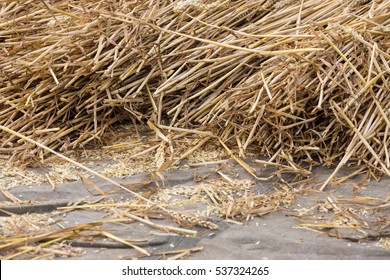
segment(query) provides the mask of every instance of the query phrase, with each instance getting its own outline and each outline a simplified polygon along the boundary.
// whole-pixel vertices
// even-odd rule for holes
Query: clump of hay
[[[62,150],[106,141],[113,124],[120,122],[131,122],[136,126],[147,121],[156,129],[172,129],[177,128],[207,130],[231,147],[238,147],[240,157],[250,148],[256,147],[258,153],[295,168],[302,162],[330,165],[341,159],[340,166],[352,159],[364,164],[375,174],[390,173],[389,145],[390,79],[390,1],[336,1],[332,0],[290,1],[255,0],[251,1],[188,1],[53,1],[6,1],[0,4],[0,124],[53,148]],[[39,156],[43,151],[11,134],[0,132],[0,152]]]

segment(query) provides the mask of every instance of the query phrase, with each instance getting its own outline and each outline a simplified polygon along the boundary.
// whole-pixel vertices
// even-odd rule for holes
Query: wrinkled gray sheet
[[[145,239],[146,242],[135,243],[152,253],[189,248],[197,246],[203,246],[203,250],[191,254],[185,259],[359,259],[390,259],[390,251],[377,246],[377,241],[353,242],[346,240],[329,237],[312,231],[299,229],[299,222],[294,219],[290,210],[285,210],[249,220],[242,225],[228,223],[221,218],[215,218],[220,230],[215,231],[197,227],[198,237],[191,237],[159,232],[146,226],[141,226],[137,223],[133,225],[113,224],[104,225],[103,228],[121,237],[128,239]],[[24,199],[37,200],[33,204],[21,207],[15,206],[0,207],[2,209],[16,214],[31,213],[44,213],[54,211],[59,207],[82,201],[94,201],[103,196],[91,194],[81,181],[57,185],[55,191],[47,184],[29,187],[21,186],[13,188],[10,192],[18,197],[22,195]],[[128,259],[137,255],[136,251],[116,242],[111,242],[102,239],[89,242],[69,242],[73,246],[82,248],[86,253],[76,259]],[[68,213],[60,218],[69,225],[93,222],[104,218],[104,213],[98,211],[84,210],[76,210]],[[165,173],[165,185],[172,186],[180,184],[195,184],[193,180],[195,168],[188,170],[179,170],[169,173]],[[362,194],[384,199],[390,194],[390,178],[383,178],[381,182],[369,182]],[[343,194],[348,196],[354,183],[362,179],[358,177],[344,186],[328,188],[334,195]],[[196,168],[198,176],[218,177],[213,166]],[[146,175],[140,174],[126,178],[114,179],[118,182],[125,184],[144,181]],[[314,171],[318,176],[317,180],[324,180],[333,171],[325,168],[318,168]],[[271,182],[261,182],[258,186],[258,192],[273,190],[274,186]],[[113,188],[109,183],[99,179],[92,180],[103,190],[109,190]],[[239,178],[250,178],[250,176],[237,165],[231,165],[230,168],[240,174]],[[297,198],[296,202],[303,206],[310,207],[310,199],[302,196]],[[124,191],[109,195],[114,199],[119,199],[130,195]],[[158,223],[173,225],[170,220],[158,220]],[[161,259],[163,256],[151,256],[146,259]],[[342,170],[341,173],[348,174],[349,170]],[[7,199],[0,194],[0,200]],[[156,187],[152,184],[149,188]],[[5,215],[3,211],[0,215]]]

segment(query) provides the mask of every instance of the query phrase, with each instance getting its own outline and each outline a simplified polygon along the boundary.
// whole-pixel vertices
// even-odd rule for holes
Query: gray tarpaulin
[[[301,222],[294,218],[297,214],[291,209],[283,209],[277,212],[247,220],[238,220],[243,225],[226,222],[222,217],[214,217],[214,222],[218,224],[219,230],[214,230],[197,227],[198,237],[192,237],[169,233],[165,233],[136,222],[129,224],[108,224],[101,227],[124,239],[143,240],[136,244],[152,253],[151,259],[162,259],[163,255],[153,255],[153,253],[202,246],[203,250],[189,254],[186,259],[390,259],[390,251],[378,246],[378,240],[366,240],[359,242],[343,239],[333,238],[318,232],[299,228]],[[2,210],[18,214],[29,213],[44,213],[53,211],[62,206],[89,201],[97,201],[102,195],[92,194],[81,180],[57,185],[54,191],[48,183],[35,186],[19,186],[12,189],[11,193],[17,197],[34,201],[31,205],[10,205],[1,207]],[[86,253],[75,258],[83,259],[126,259],[137,256],[137,252],[123,244],[105,239],[98,239],[87,241],[68,241],[72,246],[79,247]],[[69,225],[87,223],[104,219],[106,213],[90,209],[81,209],[65,213],[60,217],[63,224]],[[188,185],[197,184],[193,181],[195,168],[189,170],[178,170],[165,174],[165,186]],[[361,195],[384,199],[389,195],[390,186],[388,177],[379,182],[371,181],[366,186]],[[329,187],[328,191],[334,196],[351,197],[353,185],[362,178],[358,178],[338,187]],[[196,176],[204,176],[208,179],[219,176],[215,172],[215,166],[196,168]],[[293,206],[309,208],[314,205],[313,199],[306,196],[297,195]],[[126,184],[144,181],[146,175],[140,174],[126,178],[114,179],[120,183]],[[272,190],[275,186],[270,182],[259,182],[257,192],[264,192]],[[324,180],[332,171],[324,168],[319,168],[314,171],[318,176],[317,180]],[[114,188],[108,183],[99,179],[92,179],[102,190],[109,190]],[[131,195],[123,191],[109,195],[114,201],[123,199]],[[251,178],[240,167],[234,165],[229,167],[238,172],[240,178]],[[158,224],[175,225],[168,219],[159,219]],[[0,201],[8,200],[0,194]],[[152,189],[157,187],[152,184],[146,188]],[[388,206],[385,214],[389,218],[389,211]],[[3,211],[0,215],[5,215]]]

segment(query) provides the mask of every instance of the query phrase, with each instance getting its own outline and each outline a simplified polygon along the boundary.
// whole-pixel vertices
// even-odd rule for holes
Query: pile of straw
[[[105,136],[116,122],[129,122],[138,125],[147,121],[155,127],[168,131],[177,128],[208,130],[243,157],[250,146],[274,161],[298,169],[301,162],[319,162],[327,166],[341,159],[340,166],[349,160],[355,160],[368,166],[374,174],[390,173],[389,143],[390,113],[390,2],[385,0],[366,1],[306,0],[298,1],[242,0],[200,0],[100,1],[25,0],[21,1],[2,1],[0,7],[0,124],[55,149],[62,150],[106,141]],[[0,152],[39,154],[40,150],[8,133],[0,132]]]

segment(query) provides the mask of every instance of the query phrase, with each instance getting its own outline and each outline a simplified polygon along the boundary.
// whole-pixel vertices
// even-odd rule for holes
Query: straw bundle
[[[249,0],[245,1],[220,0],[214,1],[205,0],[95,1],[28,0],[24,1],[4,1],[0,6],[0,124],[34,139],[49,147],[63,151],[92,142],[103,142],[112,125],[119,122],[131,122],[137,125],[149,120],[158,128],[164,119],[171,127],[204,129],[210,131],[231,147],[237,147],[241,157],[249,147],[257,149],[258,153],[298,170],[302,161],[317,161],[327,165],[341,159],[341,165],[352,159],[365,164],[373,171],[390,175],[389,142],[390,80],[390,1],[358,1],[314,0],[292,1]],[[35,156],[39,150],[7,133],[0,133],[0,152],[23,152],[28,150]]]

